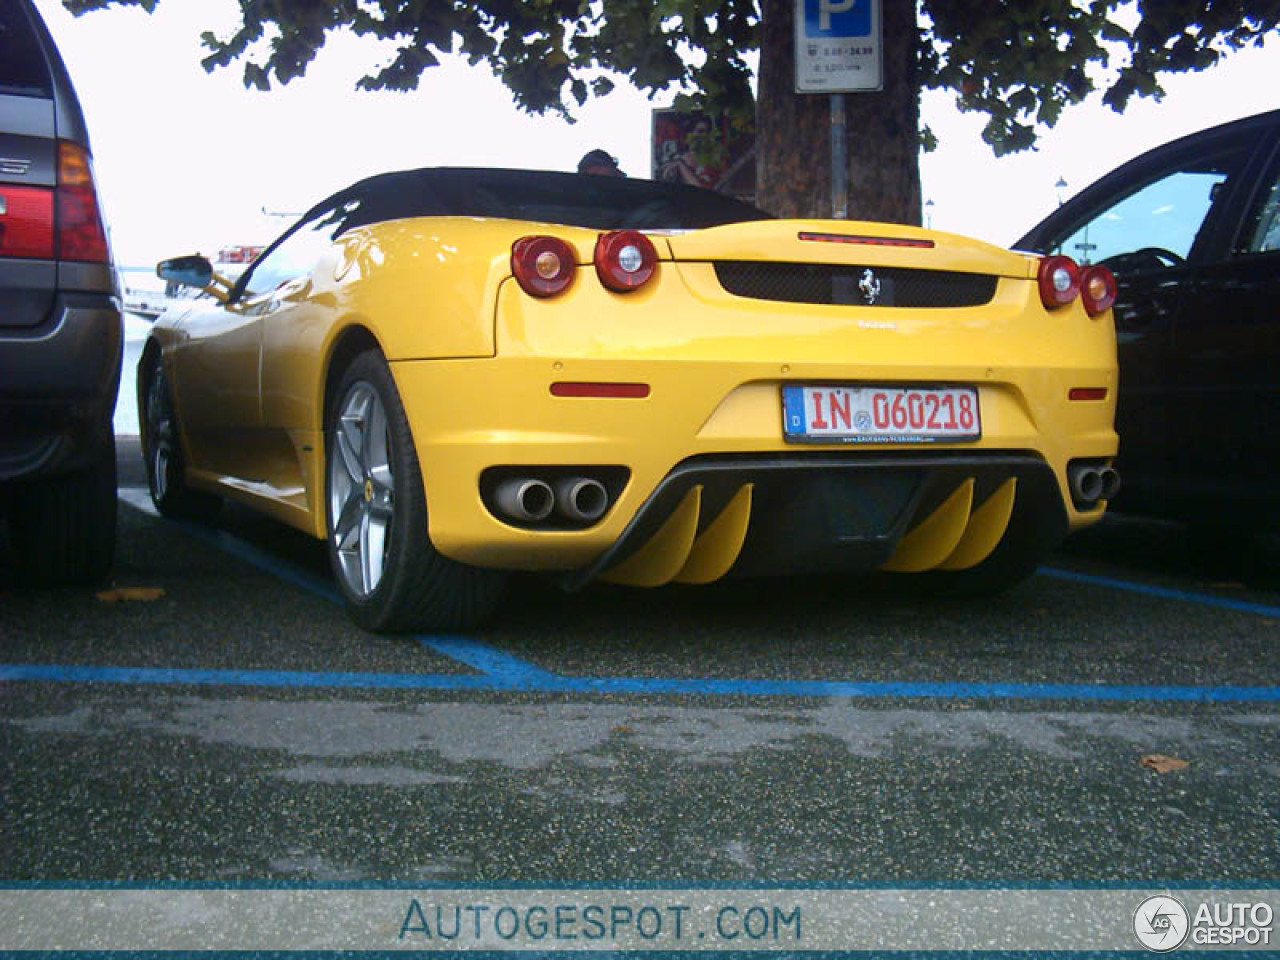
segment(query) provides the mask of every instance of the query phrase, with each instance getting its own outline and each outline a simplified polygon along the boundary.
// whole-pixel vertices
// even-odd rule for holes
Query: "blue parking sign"
[[[866,37],[871,34],[872,22],[870,0],[804,0],[804,16],[805,36],[809,38],[843,38]]]
[[[826,93],[883,90],[882,21],[882,0],[794,0],[794,24],[796,91],[802,93]]]

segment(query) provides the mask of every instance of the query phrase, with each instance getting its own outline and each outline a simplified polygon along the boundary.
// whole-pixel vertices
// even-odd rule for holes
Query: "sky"
[[[72,18],[56,0],[35,0],[68,65],[88,120],[99,182],[118,265],[147,266],[162,258],[234,244],[266,243],[289,222],[271,213],[297,213],[356,179],[387,170],[436,165],[499,166],[573,170],[582,153],[599,146],[611,152],[631,176],[648,176],[651,112],[670,103],[671,94],[652,101],[627,83],[576,112],[578,123],[523,114],[487,68],[452,59],[426,72],[417,92],[356,92],[355,82],[386,55],[375,41],[335,34],[304,77],[268,93],[244,90],[239,63],[209,74],[200,65],[204,29],[227,36],[239,20],[235,0],[162,0],[155,14],[122,7]],[[1035,151],[998,159],[981,140],[982,117],[960,113],[946,93],[926,93],[921,113],[942,144],[920,162],[928,225],[1008,246],[1057,205],[1126,159],[1185,133],[1280,106],[1280,40],[1272,39],[1265,48],[1235,52],[1206,72],[1165,78],[1163,100],[1134,99],[1122,117],[1101,104],[1098,96],[1068,111]]]

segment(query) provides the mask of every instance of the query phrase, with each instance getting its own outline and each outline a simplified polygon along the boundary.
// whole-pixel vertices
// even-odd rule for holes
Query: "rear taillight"
[[[1055,255],[1041,259],[1038,275],[1038,281],[1041,298],[1045,306],[1051,309],[1069,304],[1080,293],[1080,268],[1069,256]]]
[[[561,293],[571,285],[575,274],[576,258],[574,250],[567,242],[555,237],[544,235],[522,237],[513,244],[511,258],[512,273],[523,290],[535,297],[549,297]]]
[[[0,256],[20,258],[51,259],[54,255],[53,202],[54,190],[40,187],[0,185]]]
[[[1091,316],[1095,316],[1112,307],[1116,300],[1117,290],[1115,277],[1106,266],[1094,265],[1085,268],[1081,276],[1080,291],[1082,302],[1086,310]]]
[[[627,292],[642,286],[653,276],[657,262],[657,252],[649,238],[640,232],[632,230],[622,230],[601,235],[597,241],[594,253],[594,263],[601,282],[607,288],[616,292]]]
[[[66,141],[58,141],[57,225],[58,259],[66,260],[108,263],[110,258],[104,227],[95,187],[91,161],[87,151],[79,145]]]

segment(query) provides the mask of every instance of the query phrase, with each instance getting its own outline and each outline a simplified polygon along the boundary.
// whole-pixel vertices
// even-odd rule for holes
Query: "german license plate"
[[[891,443],[917,443],[944,440],[973,440],[982,437],[977,390],[969,387],[921,387],[806,385],[784,385],[782,389],[784,437],[789,442]]]

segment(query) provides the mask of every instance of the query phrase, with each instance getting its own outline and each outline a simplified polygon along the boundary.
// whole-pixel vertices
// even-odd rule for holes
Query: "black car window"
[[[1253,213],[1247,221],[1240,253],[1260,253],[1280,250],[1280,165],[1272,171],[1269,183],[1264,186]]]
[[[16,0],[0,0],[0,94],[45,97],[52,96],[51,76],[42,51],[27,15]]]
[[[1234,147],[1207,157],[1198,157],[1159,171],[1091,216],[1071,233],[1052,245],[1053,251],[1071,256],[1082,263],[1107,262],[1128,271],[1172,266],[1187,259],[1214,203],[1220,195],[1229,176],[1241,166],[1246,154],[1244,147]]]

